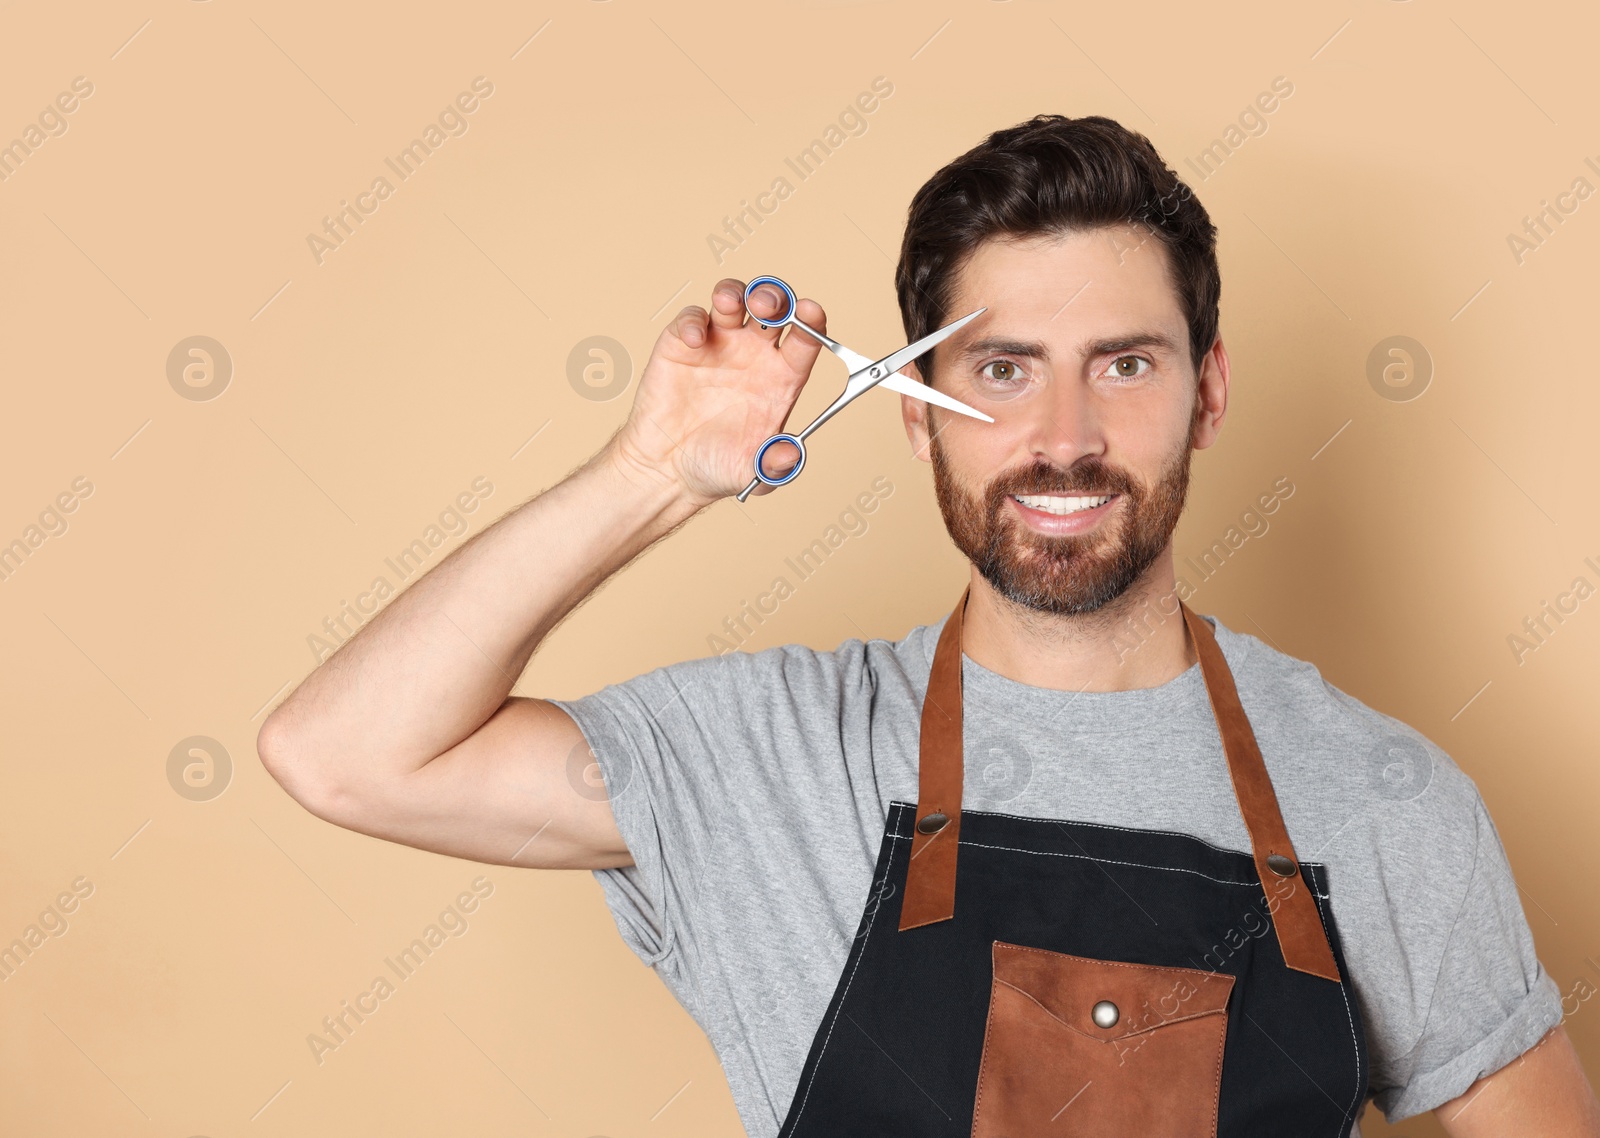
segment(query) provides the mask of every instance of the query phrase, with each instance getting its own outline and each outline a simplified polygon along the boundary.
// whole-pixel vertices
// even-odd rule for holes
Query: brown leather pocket
[[[1089,958],[994,941],[993,980],[973,1121],[972,1138],[1019,1138],[1085,1136],[1109,1138],[1215,1138],[1222,1057],[1233,976],[1187,968],[1150,966]]]

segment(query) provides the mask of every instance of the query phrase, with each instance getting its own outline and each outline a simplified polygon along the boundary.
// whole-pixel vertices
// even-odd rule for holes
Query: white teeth
[[[1076,497],[1017,495],[1015,500],[1027,507],[1057,515],[1065,515],[1097,507],[1111,500],[1112,495],[1104,495],[1092,497]]]

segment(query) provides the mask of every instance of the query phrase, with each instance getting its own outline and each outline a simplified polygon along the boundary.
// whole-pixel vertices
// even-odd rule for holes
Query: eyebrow
[[[1161,349],[1176,354],[1180,349],[1171,337],[1163,333],[1148,331],[1138,331],[1121,336],[1090,341],[1079,347],[1086,359],[1137,348]],[[1048,362],[1050,358],[1049,348],[1041,341],[1020,340],[991,335],[975,341],[963,347],[957,354],[957,362],[964,362],[986,354],[999,353],[1029,356]]]

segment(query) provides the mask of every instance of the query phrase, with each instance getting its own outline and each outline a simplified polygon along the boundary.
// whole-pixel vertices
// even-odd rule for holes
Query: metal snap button
[[[920,832],[926,834],[936,833],[944,827],[949,821],[948,816],[940,812],[935,812],[924,816],[916,823],[916,829]]]
[[[1297,868],[1294,862],[1287,856],[1275,853],[1266,857],[1266,864],[1274,873],[1282,877],[1288,877],[1296,874]]]
[[[1091,1016],[1095,1024],[1101,1028],[1108,1029],[1114,1026],[1120,1018],[1120,1011],[1114,1003],[1108,1000],[1103,1000],[1096,1003],[1091,1010]]]

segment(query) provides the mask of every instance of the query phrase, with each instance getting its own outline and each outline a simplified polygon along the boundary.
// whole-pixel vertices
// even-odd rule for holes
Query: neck
[[[1154,687],[1168,682],[1197,662],[1178,604],[1170,546],[1125,593],[1092,614],[1056,615],[1025,608],[1006,599],[973,569],[961,640],[964,654],[990,670],[1023,684],[1060,690],[1115,691]]]

